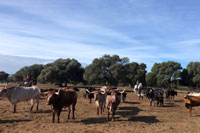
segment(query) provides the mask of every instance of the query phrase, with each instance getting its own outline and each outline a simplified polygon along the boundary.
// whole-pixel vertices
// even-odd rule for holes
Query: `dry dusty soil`
[[[69,133],[73,132],[76,133],[80,132],[93,133],[111,132],[120,133],[133,132],[135,133],[140,132],[144,133],[167,132],[176,132],[180,133],[187,132],[200,132],[200,108],[198,107],[193,109],[192,117],[189,119],[187,114],[187,110],[184,105],[183,100],[183,96],[187,93],[183,91],[179,91],[178,95],[173,103],[167,103],[165,100],[164,107],[150,107],[147,99],[145,97],[143,101],[139,101],[137,96],[132,91],[128,92],[127,99],[127,103],[121,103],[117,110],[116,117],[116,121],[114,122],[109,121],[108,123],[106,120],[106,115],[107,111],[104,112],[103,115],[96,115],[96,110],[95,105],[93,100],[91,105],[88,99],[83,98],[83,90],[80,90],[77,104],[75,114],[76,120],[67,120],[67,111],[68,110],[64,109],[60,117],[60,123],[52,123],[52,115],[50,110],[50,106],[46,105],[46,101],[45,98],[41,98],[39,108],[39,112],[36,112],[34,107],[33,113],[29,113],[30,105],[30,101],[18,103],[17,108],[17,113],[12,113],[14,107],[9,103],[7,99],[0,99],[0,132],[17,132],[21,133],[26,132],[64,132]],[[42,88],[48,87],[44,85],[40,85],[41,89]]]

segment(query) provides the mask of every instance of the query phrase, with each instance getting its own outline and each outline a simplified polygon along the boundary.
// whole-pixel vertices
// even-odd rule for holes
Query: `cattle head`
[[[53,91],[48,91],[47,93],[47,97],[46,95],[47,99],[47,105],[50,105],[55,104],[58,98],[58,94],[59,93],[55,92],[55,90]]]
[[[0,89],[0,97],[7,97],[8,96],[8,92],[6,88],[2,88],[4,89]]]

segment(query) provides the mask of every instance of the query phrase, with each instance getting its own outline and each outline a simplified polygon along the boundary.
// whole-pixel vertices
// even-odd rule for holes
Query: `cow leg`
[[[14,108],[13,113],[16,113],[16,104],[14,104]]]
[[[92,100],[90,97],[90,104]]]
[[[189,113],[188,117],[190,118],[192,114],[192,109],[191,105],[188,109],[188,115]]]
[[[58,116],[57,120],[58,118],[58,124],[60,120],[60,117],[59,119],[61,111],[60,109],[57,113],[57,118]]]
[[[102,116],[103,109],[103,105],[100,109],[100,113]]]
[[[150,106],[152,106],[152,100],[150,100]]]
[[[112,116],[112,121],[115,121],[115,117],[116,107],[113,111]]]
[[[75,119],[75,105],[72,105],[72,112],[73,114],[72,119]]]
[[[158,99],[157,102],[157,107],[158,107],[160,103]]]
[[[110,113],[109,108],[108,110],[107,121],[109,121],[109,117]]]
[[[97,115],[99,115],[99,107],[97,107]]]
[[[70,106],[69,105],[68,112],[68,119],[69,121],[71,110]]]
[[[31,105],[30,112],[32,112],[33,107],[34,103],[34,99],[31,99]]]
[[[36,99],[37,107],[36,108],[37,113],[38,112],[39,100],[40,99]]]
[[[53,111],[52,117],[52,121],[54,124],[55,120],[55,113]]]

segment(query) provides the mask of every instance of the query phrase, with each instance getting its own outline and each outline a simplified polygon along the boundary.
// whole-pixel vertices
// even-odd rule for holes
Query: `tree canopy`
[[[142,63],[140,64],[136,62],[129,62],[129,58],[126,57],[122,58],[117,55],[105,55],[101,57],[94,59],[91,64],[84,68],[81,65],[77,60],[73,59],[58,59],[51,63],[44,65],[39,65],[37,64],[29,66],[25,66],[15,73],[12,77],[8,78],[8,73],[1,71],[0,74],[0,82],[11,81],[23,81],[27,74],[31,80],[37,80],[42,83],[48,82],[53,83],[59,84],[60,86],[65,85],[69,83],[76,84],[82,82],[89,84],[106,85],[113,85],[115,86],[120,85],[125,86],[129,85],[134,86],[138,80],[143,83],[143,85],[162,87],[175,87],[178,85],[197,87],[200,87],[200,62],[190,62],[186,68],[182,69],[180,63],[172,61],[157,63],[154,64],[149,73],[147,73],[146,68],[146,64]]]
[[[44,66],[44,68],[41,72],[38,78],[38,81],[41,82],[47,82],[56,83],[58,83],[61,87],[64,82],[66,86],[68,82],[69,83],[74,83],[81,82],[82,80],[84,70],[81,66],[81,65],[77,60],[73,59],[59,59],[52,63],[50,63]]]
[[[152,71],[148,73],[146,77],[147,85],[152,86],[166,87],[170,87],[171,83],[177,84],[177,81],[181,79],[181,71],[182,67],[181,67],[180,63],[178,63],[173,61],[169,61],[167,62],[159,63],[155,63],[151,70]]]
[[[138,80],[139,80],[145,83],[146,65],[142,63],[140,65],[134,62],[133,63],[129,63],[129,59],[127,57],[123,58],[121,58],[117,55],[109,56],[111,55],[104,55],[103,57],[94,59],[92,63],[93,64],[91,64],[85,68],[84,79],[90,84],[112,85],[120,85],[118,84],[125,85],[132,85]]]
[[[199,87],[200,85],[200,62],[190,62],[187,66],[187,75],[185,76],[189,76],[187,78],[189,81],[189,85]]]
[[[0,82],[4,82],[8,80],[8,78],[9,74],[3,71],[0,71]]]
[[[34,65],[28,66],[26,66],[22,68],[13,75],[13,77],[14,81],[18,81],[22,82],[27,75],[28,75],[31,80],[37,80],[37,78],[40,74],[41,70],[42,72],[43,66],[44,65],[35,64]]]

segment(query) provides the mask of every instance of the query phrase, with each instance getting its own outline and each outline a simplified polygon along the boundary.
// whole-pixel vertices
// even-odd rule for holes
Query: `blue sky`
[[[90,64],[94,58],[98,58],[106,54],[117,54],[121,57],[129,57],[131,62],[146,63],[149,70],[155,62],[161,62],[171,60],[180,62],[184,68],[190,61],[199,61],[200,57],[199,50],[200,52],[200,7],[199,9],[200,1],[198,0],[185,1],[181,0],[0,0],[0,53],[2,54],[18,56],[33,57],[48,59],[67,58],[75,58],[80,62]]]

